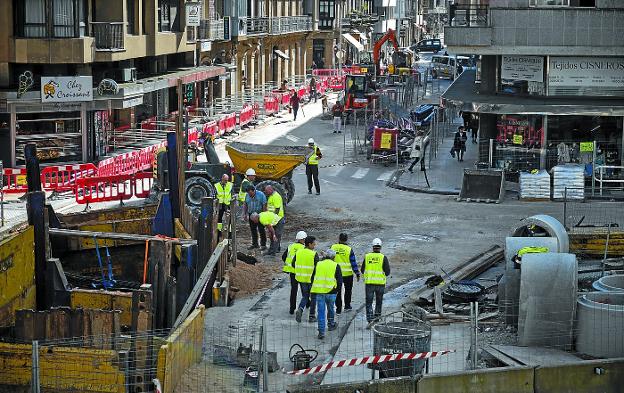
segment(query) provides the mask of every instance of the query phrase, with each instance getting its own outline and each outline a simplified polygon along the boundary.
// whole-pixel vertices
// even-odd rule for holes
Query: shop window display
[[[495,143],[495,154],[493,158],[493,165],[497,168],[504,169],[509,172],[527,171],[540,168],[540,155],[544,140],[543,124],[543,120],[542,116],[525,115],[499,115],[497,119],[497,135]]]
[[[82,136],[80,112],[59,112],[55,113],[38,113],[18,114],[16,126],[16,165],[25,165],[24,154],[24,147],[26,143],[35,142],[37,146],[37,156],[42,163],[69,162],[78,162],[82,160]]]

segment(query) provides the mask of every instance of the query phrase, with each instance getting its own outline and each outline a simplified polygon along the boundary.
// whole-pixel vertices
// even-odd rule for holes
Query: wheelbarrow
[[[255,169],[257,181],[256,188],[263,191],[266,186],[270,185],[283,196],[286,203],[290,202],[293,198],[295,193],[295,188],[292,178],[293,171],[298,165],[306,163],[313,151],[313,149],[307,146],[284,146],[252,144],[240,142],[232,142],[225,146],[234,167],[234,171],[236,175],[242,177],[248,168]]]

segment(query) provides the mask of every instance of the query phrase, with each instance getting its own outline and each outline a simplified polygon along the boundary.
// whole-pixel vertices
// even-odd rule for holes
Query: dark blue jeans
[[[316,294],[309,293],[311,289],[312,283],[303,283],[299,283],[301,290],[302,294],[302,298],[299,304],[299,308],[303,311],[308,305],[310,308],[310,317],[315,316],[316,314]]]
[[[384,291],[386,286],[382,285],[367,284],[365,287],[366,313],[367,322],[371,322],[373,319],[378,318],[381,314]],[[373,299],[375,302],[375,309],[373,314]]]

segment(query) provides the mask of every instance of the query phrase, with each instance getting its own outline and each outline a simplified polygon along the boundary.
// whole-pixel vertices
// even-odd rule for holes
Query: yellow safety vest
[[[250,181],[245,177],[242,181],[238,195],[238,199],[241,204],[244,203],[247,195],[247,191],[246,190],[249,185],[252,185],[251,181]]]
[[[337,243],[333,245],[330,248],[336,252],[335,260],[340,267],[341,271],[343,277],[348,277],[354,274],[350,261],[351,249],[348,245]]]
[[[227,182],[224,189],[223,185],[219,182],[215,183],[215,188],[217,192],[217,197],[220,204],[223,204],[229,206],[231,202],[231,199],[232,195],[231,195],[233,184],[232,182]]]
[[[287,255],[285,261],[284,260],[283,272],[290,273],[294,273],[296,269],[292,266],[292,262],[297,252],[305,247],[302,243],[296,242],[288,246]]]
[[[318,146],[316,145],[314,145],[314,150],[313,154],[311,154],[308,160],[308,165],[318,165],[319,161],[318,155],[317,154],[318,150]]]
[[[316,270],[314,277],[314,280],[312,284],[311,293],[323,294],[327,294],[337,287],[337,281],[335,278],[336,270],[338,267],[337,263],[329,259],[325,259],[317,263]]]
[[[386,285],[386,276],[383,270],[384,255],[380,253],[373,253],[375,252],[366,254],[365,258],[364,281],[365,284],[382,285]]]
[[[270,212],[267,211],[259,213],[259,223],[264,226],[270,225],[273,226],[277,225],[281,219],[277,214]]]
[[[275,213],[276,210],[279,209],[279,211],[278,215],[282,218],[284,217],[284,208],[282,196],[277,192],[275,190],[269,198],[268,196],[267,203],[267,210]]]
[[[304,248],[297,251],[295,255],[295,264],[294,268],[296,276],[296,281],[303,283],[311,283],[311,279],[314,268],[314,262],[316,251],[311,250],[307,248]]]
[[[523,247],[517,252],[518,257],[521,257],[526,254],[531,253],[547,253],[549,252],[549,248],[545,247]]]

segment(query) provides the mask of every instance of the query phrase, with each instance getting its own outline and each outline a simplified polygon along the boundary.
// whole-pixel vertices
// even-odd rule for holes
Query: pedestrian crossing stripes
[[[336,176],[345,169],[345,166],[338,166],[340,167],[335,167],[329,170],[328,171],[328,176],[334,177]]]
[[[377,181],[389,181],[392,176],[394,172],[395,171],[389,171],[380,175],[377,179]]]
[[[289,134],[285,136],[285,138],[293,142],[297,142],[301,139],[293,135]]]
[[[356,179],[360,179],[365,177],[368,172],[369,172],[370,168],[359,168],[351,177]]]

